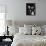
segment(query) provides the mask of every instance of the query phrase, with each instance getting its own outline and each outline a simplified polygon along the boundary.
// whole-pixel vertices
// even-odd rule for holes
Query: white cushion
[[[32,27],[32,35],[37,34],[35,35],[39,35],[41,32],[41,28],[38,26],[34,27]]]
[[[31,28],[21,27],[19,27],[19,33],[24,34],[30,35],[31,33]]]
[[[9,26],[9,35],[14,35],[19,32],[19,28],[14,26]]]
[[[28,34],[32,34],[32,25],[30,25],[24,24],[24,26],[27,31],[31,33]],[[28,30],[29,30],[30,31],[28,31]]]
[[[45,30],[44,25],[42,25],[41,28],[41,34],[43,37]]]
[[[24,27],[29,28],[33,29],[32,28],[32,25],[28,25],[24,24]]]
[[[45,33],[46,33],[46,25],[43,25],[42,28],[43,28]]]
[[[25,26],[25,30],[24,34],[30,35],[31,33],[32,35],[32,29],[30,28],[26,28]]]
[[[42,26],[43,32],[42,31],[43,35],[46,35],[46,25],[44,25]]]
[[[19,32],[20,34],[24,34],[24,30],[25,32],[24,27],[19,27]]]

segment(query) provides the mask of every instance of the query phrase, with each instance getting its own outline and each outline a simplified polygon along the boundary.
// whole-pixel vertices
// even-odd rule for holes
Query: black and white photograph
[[[36,8],[35,3],[26,3],[26,15],[29,16],[27,15],[31,16],[35,16],[36,12]]]

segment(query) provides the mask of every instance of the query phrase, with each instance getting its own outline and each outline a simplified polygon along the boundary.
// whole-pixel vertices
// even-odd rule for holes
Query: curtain
[[[1,5],[0,6],[0,36],[4,34],[3,33],[5,30],[5,6]]]

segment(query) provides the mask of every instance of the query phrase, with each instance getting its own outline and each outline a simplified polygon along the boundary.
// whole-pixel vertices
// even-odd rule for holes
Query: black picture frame
[[[36,14],[36,4],[34,3],[26,3],[26,15],[29,16],[35,16]]]

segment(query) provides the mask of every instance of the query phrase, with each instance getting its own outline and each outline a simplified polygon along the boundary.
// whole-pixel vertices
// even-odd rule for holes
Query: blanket
[[[12,43],[11,46],[46,46],[46,36],[34,35],[22,35],[19,34],[15,35]]]

